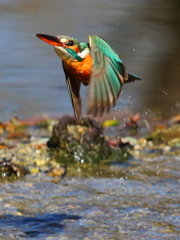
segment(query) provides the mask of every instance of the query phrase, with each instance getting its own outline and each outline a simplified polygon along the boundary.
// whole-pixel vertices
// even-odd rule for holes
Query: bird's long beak
[[[46,42],[54,46],[63,46],[63,42],[62,44],[56,36],[52,36],[43,34],[36,34],[37,37]]]

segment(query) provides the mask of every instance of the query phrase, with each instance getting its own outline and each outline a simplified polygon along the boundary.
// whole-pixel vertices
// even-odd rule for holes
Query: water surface
[[[0,218],[0,238],[4,240],[9,239],[72,239],[109,239],[146,240],[167,239],[178,240],[180,229],[180,218],[179,201],[180,197],[179,184],[180,157],[173,156],[169,153],[149,157],[146,153],[143,158],[139,157],[133,162],[127,165],[120,164],[113,167],[99,165],[98,168],[94,168],[94,173],[91,178],[85,177],[88,172],[88,169],[81,172],[79,167],[74,174],[69,173],[67,177],[61,181],[56,181],[45,174],[41,173],[34,175],[30,175],[21,180],[11,183],[0,183],[1,193]]]

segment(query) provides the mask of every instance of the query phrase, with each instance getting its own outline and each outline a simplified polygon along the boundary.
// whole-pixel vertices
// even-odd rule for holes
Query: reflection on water
[[[1,56],[0,61],[0,112],[1,116],[0,121],[7,119],[13,115],[24,116],[40,115],[44,113],[60,115],[66,113],[73,114],[72,108],[65,85],[64,74],[61,66],[61,62],[55,54],[52,47],[40,41],[35,36],[36,33],[42,33],[56,35],[62,34],[76,37],[81,41],[87,41],[88,34],[96,34],[104,38],[114,47],[125,64],[128,71],[133,73],[141,77],[143,81],[126,85],[122,94],[117,104],[117,109],[121,109],[126,108],[146,114],[166,115],[170,116],[178,112],[180,103],[179,91],[180,87],[180,83],[179,79],[180,75],[178,69],[180,61],[179,52],[179,41],[180,37],[179,24],[179,2],[173,1],[162,0],[155,4],[148,0],[120,1],[110,2],[101,0],[99,1],[86,1],[78,0],[75,5],[73,0],[59,1],[35,1],[9,0],[7,1],[1,1],[0,8],[1,29],[0,30],[0,52]],[[82,89],[84,96],[87,90]]]

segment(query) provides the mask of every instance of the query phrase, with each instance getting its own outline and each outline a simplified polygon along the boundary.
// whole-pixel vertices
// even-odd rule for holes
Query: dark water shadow
[[[39,216],[39,215],[32,217],[19,216],[9,215],[1,215],[0,218],[0,226],[3,226],[3,229],[15,228],[16,228],[18,232],[18,236],[24,238],[44,236],[55,234],[61,232],[65,226],[66,225],[62,222],[65,220],[80,220],[81,216],[76,215],[58,214],[44,214],[46,215]]]

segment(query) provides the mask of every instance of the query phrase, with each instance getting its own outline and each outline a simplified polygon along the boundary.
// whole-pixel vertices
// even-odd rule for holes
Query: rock
[[[62,178],[66,176],[67,172],[67,166],[60,166],[55,168],[54,168],[48,171],[47,174],[48,176]]]
[[[73,157],[74,160],[81,162],[87,161],[94,162],[102,160],[108,158],[111,153],[111,149],[105,140],[103,132],[103,128],[100,123],[90,118],[86,118],[76,119],[73,117],[67,116],[63,116],[60,120],[58,124],[54,125],[53,129],[52,136],[47,143],[48,148],[54,148],[59,149],[61,153],[61,157]]]

